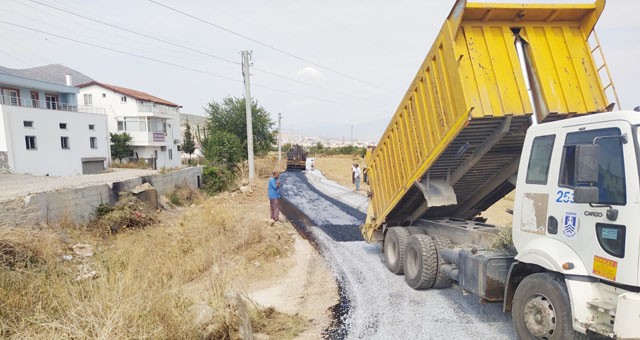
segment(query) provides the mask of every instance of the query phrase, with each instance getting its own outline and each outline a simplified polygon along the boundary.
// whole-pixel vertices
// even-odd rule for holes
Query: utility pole
[[[281,133],[282,129],[281,125],[282,115],[281,113],[278,113],[278,165],[280,165],[281,159]]]
[[[242,51],[242,66],[245,88],[245,95],[247,130],[247,143],[248,155],[249,177],[249,182],[251,185],[254,181],[255,175],[254,159],[253,140],[252,119],[252,115],[251,106],[252,102],[250,92],[250,85],[249,60],[251,56],[251,52],[244,50],[246,51]]]
[[[351,124],[351,144],[352,146],[354,142],[353,137],[353,124]]]

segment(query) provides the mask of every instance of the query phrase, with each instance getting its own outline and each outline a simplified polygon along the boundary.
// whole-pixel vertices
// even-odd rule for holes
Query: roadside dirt
[[[355,185],[352,183],[351,174],[351,170],[352,164],[357,163],[362,170],[367,166],[362,158],[348,155],[340,155],[336,156],[315,158],[314,164],[316,169],[321,170],[325,177],[347,188],[355,189]],[[369,190],[369,186],[361,180],[361,187],[359,193],[365,194]]]
[[[268,178],[260,178],[252,188],[253,192],[248,194],[228,193],[211,199],[215,205],[233,204],[234,209],[238,209],[246,222],[255,223],[254,227],[270,229],[285,238],[290,236],[294,242],[285,247],[287,254],[265,263],[258,261],[241,266],[230,283],[231,289],[248,298],[251,303],[265,308],[270,307],[287,314],[301,316],[308,321],[307,328],[294,339],[322,339],[322,332],[331,325],[330,308],[339,302],[337,283],[326,262],[313,246],[300,235],[281,213],[281,221],[272,225],[268,221],[269,207],[266,190]],[[184,288],[194,297],[206,291],[205,287],[211,283],[204,278]]]

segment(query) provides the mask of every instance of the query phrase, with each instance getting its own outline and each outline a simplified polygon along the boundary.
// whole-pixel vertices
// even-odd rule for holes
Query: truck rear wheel
[[[519,339],[578,340],[586,340],[587,336],[574,331],[572,325],[572,316],[569,298],[566,286],[562,277],[552,273],[535,273],[523,279],[516,289],[513,301],[512,315],[516,333]]]
[[[409,237],[406,248],[405,255],[404,268],[405,282],[412,288],[418,290],[423,290],[431,288],[434,284],[436,280],[438,263],[437,250],[435,243],[429,235],[416,234]]]
[[[448,276],[441,270],[442,266],[446,264],[444,260],[441,255],[441,250],[444,249],[452,248],[451,242],[448,238],[440,236],[431,236],[436,246],[437,252],[437,273],[435,281],[432,287],[437,289],[446,288],[450,287],[452,283],[452,279]]]
[[[403,274],[403,259],[404,261],[406,243],[410,233],[405,229],[401,227],[391,227],[386,233],[384,239],[384,254],[386,266],[392,273],[399,275]]]

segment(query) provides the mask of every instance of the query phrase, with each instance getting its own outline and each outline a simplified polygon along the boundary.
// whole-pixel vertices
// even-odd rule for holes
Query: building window
[[[125,103],[127,102],[127,98],[126,96],[122,96],[121,99],[121,103]]]
[[[95,125],[93,124],[89,124],[89,130],[95,130]]]
[[[92,149],[96,149],[98,148],[97,143],[97,137],[90,137],[90,146]]]
[[[172,150],[173,149],[168,149],[168,156],[169,160],[172,160],[173,159]]]
[[[149,118],[149,131],[154,132],[165,132],[166,134],[166,119],[156,118]]]
[[[67,127],[67,123],[59,123],[59,128],[61,129],[65,129],[66,131]]]
[[[49,109],[57,110],[59,101],[58,100],[58,96],[56,95],[49,94],[45,94],[46,108]]]
[[[25,136],[26,149],[29,150],[33,150],[37,149],[36,140],[36,136]]]
[[[23,121],[23,125],[24,127],[28,127],[33,128],[34,124],[33,123],[35,122],[31,121]]]
[[[106,93],[102,93],[102,97],[105,98],[106,98]]]
[[[147,118],[143,117],[142,118],[138,117],[124,117],[123,120],[119,120],[117,124],[118,124],[118,131],[139,132],[144,132],[148,131],[147,128]]]
[[[92,104],[92,94],[84,94],[84,105],[91,106]]]
[[[65,136],[62,136],[61,139],[61,148],[64,149],[69,149],[69,137]]]
[[[0,103],[8,105],[17,106],[18,106],[20,102],[19,97],[20,99],[19,91],[16,89],[11,89],[3,88],[2,91],[2,95]]]
[[[39,94],[37,91],[31,91],[31,106],[35,108],[39,108],[40,107]]]

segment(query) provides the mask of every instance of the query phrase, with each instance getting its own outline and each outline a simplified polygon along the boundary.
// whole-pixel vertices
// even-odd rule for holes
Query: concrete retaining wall
[[[89,222],[96,207],[101,203],[108,203],[112,204],[116,202],[121,192],[126,192],[144,183],[150,183],[157,190],[159,195],[167,194],[174,190],[176,186],[187,186],[193,188],[201,187],[202,179],[202,167],[193,167],[166,173],[162,173],[149,176],[145,176],[118,182],[79,188],[68,189],[34,194],[8,201],[4,201],[0,206],[0,227],[27,227],[45,223],[47,224],[65,221],[77,224],[85,224]]]

